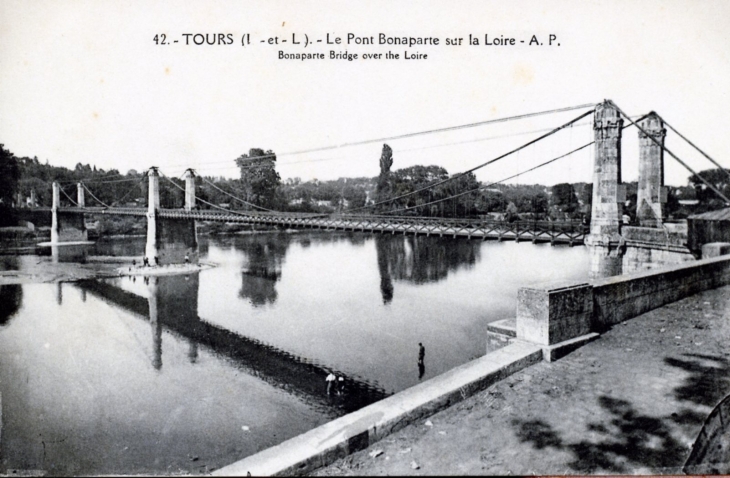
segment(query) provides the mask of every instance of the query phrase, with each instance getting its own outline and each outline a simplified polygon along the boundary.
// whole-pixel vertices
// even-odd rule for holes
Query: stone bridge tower
[[[621,144],[623,121],[617,108],[608,100],[596,106],[594,117],[594,138],[595,144],[593,180],[592,212],[590,233],[584,241],[591,249],[592,263],[591,272],[594,277],[620,274],[622,261],[620,247],[622,243],[621,236],[622,206],[625,201],[625,187],[621,183]]]
[[[663,223],[663,205],[666,201],[666,190],[664,186],[664,165],[663,148],[666,131],[662,121],[656,113],[652,112],[639,124],[644,131],[639,130],[640,149],[637,200],[637,218],[641,227],[661,228]]]
[[[172,213],[163,218],[160,209],[160,196],[159,173],[156,167],[151,167],[148,174],[149,186],[147,221],[147,238],[145,250],[145,254],[151,264],[167,265],[166,264],[198,263],[199,254],[195,220],[188,217],[176,217]],[[185,210],[190,211],[195,207],[194,180],[193,174],[189,170],[186,179]]]

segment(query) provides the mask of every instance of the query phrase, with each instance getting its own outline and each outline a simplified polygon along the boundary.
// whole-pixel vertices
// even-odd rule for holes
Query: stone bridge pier
[[[598,277],[621,274],[622,269],[622,254],[621,247],[623,240],[621,235],[622,217],[622,208],[625,201],[625,187],[621,182],[621,142],[623,121],[617,108],[607,101],[596,106],[594,117],[594,138],[595,144],[591,224],[590,233],[584,241],[591,251],[591,277]]]
[[[60,202],[60,186],[58,182],[54,182],[52,186],[51,243],[42,243],[41,246],[50,246],[53,262],[85,262],[87,254],[87,246],[93,243],[88,241],[88,237],[83,214],[74,213],[61,211]],[[78,184],[79,190],[82,186]]]
[[[643,130],[639,130],[640,149],[639,162],[639,177],[637,195],[637,218],[641,227],[659,228],[663,227],[663,205],[667,200],[667,191],[664,185],[664,152],[662,148],[666,134],[663,122],[653,110],[640,124]]]
[[[623,272],[628,273],[649,268],[655,268],[695,260],[687,246],[687,236],[686,225],[665,222],[666,214],[667,190],[664,184],[664,143],[666,132],[662,119],[653,110],[639,124],[639,167],[636,214],[637,223],[623,228],[622,235],[627,245],[623,263]]]
[[[147,237],[145,255],[152,265],[181,264],[187,262],[198,264],[199,254],[195,219],[184,218],[160,217],[159,173],[154,166],[148,173],[149,183],[149,188],[147,220]],[[193,171],[187,170],[186,178],[185,210],[192,210],[195,206],[194,179]]]
[[[52,200],[52,215],[51,238],[51,244],[57,244],[67,242],[86,242],[88,237],[83,214],[72,213],[68,213],[60,211],[60,185],[55,181],[52,186],[53,191]],[[79,197],[83,199],[83,192],[79,183]]]
[[[621,179],[621,145],[623,121],[617,108],[609,100],[596,106],[594,121],[595,153],[593,177],[592,220],[590,232],[585,241],[591,252],[591,278],[599,278],[684,262],[693,259],[686,245],[686,233],[674,224],[665,224],[664,204],[667,199],[667,192],[664,186],[664,140],[666,133],[663,122],[655,112],[650,112],[639,124],[639,167],[636,216],[638,224],[622,224],[623,208],[626,198],[626,191]]]

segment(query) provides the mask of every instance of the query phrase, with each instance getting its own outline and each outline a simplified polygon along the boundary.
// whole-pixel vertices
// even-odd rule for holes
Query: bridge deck
[[[510,222],[493,220],[402,216],[353,215],[336,215],[250,212],[222,212],[206,210],[158,209],[157,214],[160,218],[191,219],[201,221],[269,225],[291,228],[305,228],[331,230],[430,235],[484,239],[513,240],[527,240],[535,242],[541,242],[581,244],[588,232],[588,226],[581,223],[544,221],[520,221]],[[65,213],[143,216],[147,215],[147,208],[73,208],[58,209]]]

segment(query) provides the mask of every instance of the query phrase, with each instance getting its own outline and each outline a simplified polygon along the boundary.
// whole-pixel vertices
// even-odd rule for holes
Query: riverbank
[[[91,256],[86,263],[54,263],[50,257],[25,255],[19,270],[10,270],[0,271],[0,285],[40,283],[69,282],[91,279],[98,279],[133,275],[148,276],[153,276],[187,274],[215,267],[213,263],[189,264],[173,264],[164,266],[146,267],[132,265],[132,261],[139,263],[141,258],[131,257]]]
[[[84,264],[74,263],[53,263],[49,257],[25,255],[20,269],[0,271],[0,285],[40,283],[67,282],[87,279],[117,277],[121,275],[117,270],[119,264],[97,263],[88,263]]]
[[[523,370],[477,394],[426,419],[417,421],[379,442],[314,472],[314,476],[449,474],[644,474],[678,474],[705,419],[715,405],[730,392],[730,353],[726,345],[730,339],[730,285],[698,294],[651,311],[614,327],[598,339],[556,362],[543,362]]]
[[[171,264],[160,266],[142,266],[138,265],[118,267],[116,270],[120,275],[135,276],[153,276],[172,275],[187,274],[196,272],[214,267],[215,265],[211,263],[189,264]],[[141,259],[139,259],[135,262],[139,263]]]

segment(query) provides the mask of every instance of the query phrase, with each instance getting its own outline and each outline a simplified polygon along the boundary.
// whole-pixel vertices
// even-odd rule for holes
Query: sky
[[[343,2],[339,1],[176,1],[2,0],[0,8],[0,141],[15,154],[71,168],[80,163],[123,172],[157,166],[168,176],[180,176],[188,166],[205,175],[238,177],[234,159],[256,147],[277,152],[277,168],[282,178],[327,179],[378,175],[383,141],[393,148],[394,169],[420,164],[444,166],[451,174],[464,171],[501,155],[591,109],[587,108],[506,122],[305,153],[301,151],[396,136],[611,100],[632,117],[653,110],[717,161],[729,168],[730,136],[725,131],[730,125],[730,1],[460,1]],[[544,141],[477,171],[477,178],[488,183],[516,175],[509,183],[542,183],[592,181],[592,147],[529,173],[522,172],[593,140],[590,116]],[[622,148],[624,181],[637,180],[637,130],[626,128]],[[665,145],[697,171],[713,165],[670,131]],[[438,37],[440,45],[378,45],[381,32],[388,37]],[[690,173],[669,157],[665,157],[666,184],[685,185]],[[222,35],[226,44],[198,45],[186,34]],[[327,59],[304,61],[279,58],[279,53],[324,53]],[[516,38],[516,46],[485,45],[484,36]],[[373,39],[374,45],[346,44],[348,34]],[[400,59],[363,59],[364,54],[398,52]],[[329,59],[330,51],[360,55],[357,60]],[[293,36],[313,42],[306,47],[292,44]],[[342,44],[326,44],[327,35],[342,38]],[[467,45],[469,34],[481,40],[478,46]],[[445,40],[462,38],[462,45],[447,45]],[[403,59],[406,51],[410,56],[427,55],[426,59]],[[534,35],[543,45],[527,45]],[[168,44],[159,44],[163,33]]]

